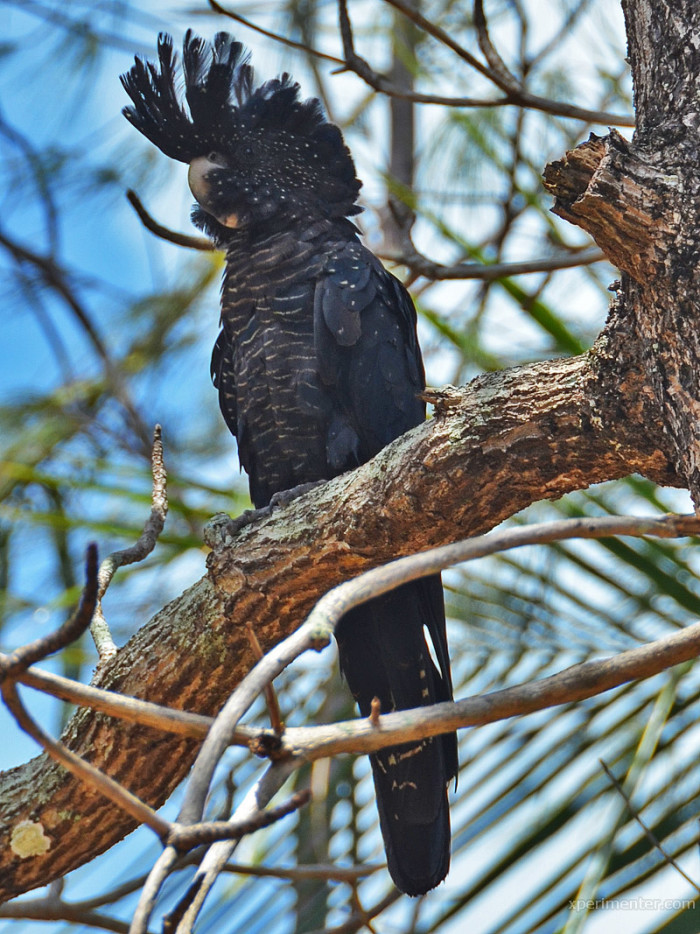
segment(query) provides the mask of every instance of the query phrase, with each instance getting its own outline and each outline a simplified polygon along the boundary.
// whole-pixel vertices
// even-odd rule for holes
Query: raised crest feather
[[[188,163],[194,158],[210,151],[225,150],[240,133],[260,126],[309,138],[315,145],[323,148],[344,179],[354,178],[354,166],[337,129],[329,135],[327,131],[332,126],[327,121],[317,99],[300,100],[300,87],[287,73],[254,87],[254,74],[246,48],[227,33],[219,32],[211,43],[188,30],[185,36],[181,70],[171,35],[161,34],[158,40],[158,65],[136,58],[134,66],[120,79],[133,103],[122,111],[130,122],[169,157]],[[186,108],[177,92],[180,73],[184,78]]]

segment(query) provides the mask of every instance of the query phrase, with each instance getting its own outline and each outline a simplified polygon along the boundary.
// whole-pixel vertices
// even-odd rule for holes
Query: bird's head
[[[211,44],[187,31],[183,44],[183,70],[187,110],[175,90],[179,68],[171,37],[161,33],[158,43],[159,66],[138,59],[121,80],[133,103],[123,111],[128,120],[168,156],[189,164],[189,185],[199,205],[193,216],[195,222],[218,240],[225,241],[234,229],[275,227],[294,218],[351,216],[361,210],[355,203],[361,184],[356,177],[354,163],[337,126],[326,121],[318,100],[299,100],[299,86],[286,74],[254,88],[254,77],[245,48],[226,33],[219,33]]]

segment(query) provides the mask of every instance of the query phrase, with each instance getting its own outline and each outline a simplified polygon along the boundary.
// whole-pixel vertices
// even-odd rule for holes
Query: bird
[[[356,202],[362,184],[339,127],[328,120],[318,99],[302,99],[300,86],[286,73],[257,85],[248,51],[228,33],[220,32],[210,42],[187,30],[181,62],[169,34],[158,35],[157,63],[139,58],[121,80],[132,103],[122,111],[131,124],[167,156],[188,165],[188,182],[195,201],[191,219],[225,255],[219,334],[212,353],[211,372],[224,421],[237,440],[239,460],[248,475],[252,503],[261,509],[279,494],[313,482],[329,480],[368,461],[393,440],[425,420],[424,375],[414,304],[404,286],[363,243],[353,218],[363,209]],[[404,710],[453,699],[440,575],[412,582],[349,611],[336,626],[340,670],[363,715]],[[380,823],[390,875],[401,893],[423,895],[447,877],[450,859],[448,787],[457,774],[457,736],[452,733],[385,748],[370,756]]]

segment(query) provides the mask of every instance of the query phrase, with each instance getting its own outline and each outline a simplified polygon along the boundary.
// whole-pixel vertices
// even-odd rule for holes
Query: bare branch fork
[[[595,111],[544,98],[527,91],[508,70],[489,41],[484,43],[484,37],[488,39],[482,5],[476,0],[474,10],[475,22],[481,26],[482,51],[487,59],[486,65],[461,45],[447,32],[419,12],[413,5],[401,0],[385,0],[427,34],[436,39],[503,92],[503,98],[480,99],[423,94],[397,87],[386,77],[373,70],[367,61],[356,53],[346,0],[338,0],[339,21],[345,61],[344,70],[351,70],[378,92],[411,100],[417,103],[427,103],[456,107],[490,107],[515,105],[556,115],[609,126],[634,126],[634,116]]]

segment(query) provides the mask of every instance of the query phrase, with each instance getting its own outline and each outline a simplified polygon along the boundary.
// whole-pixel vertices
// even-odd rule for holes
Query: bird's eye
[[[215,151],[211,151],[207,156],[208,161],[219,164],[223,163],[223,158],[220,153]]]

